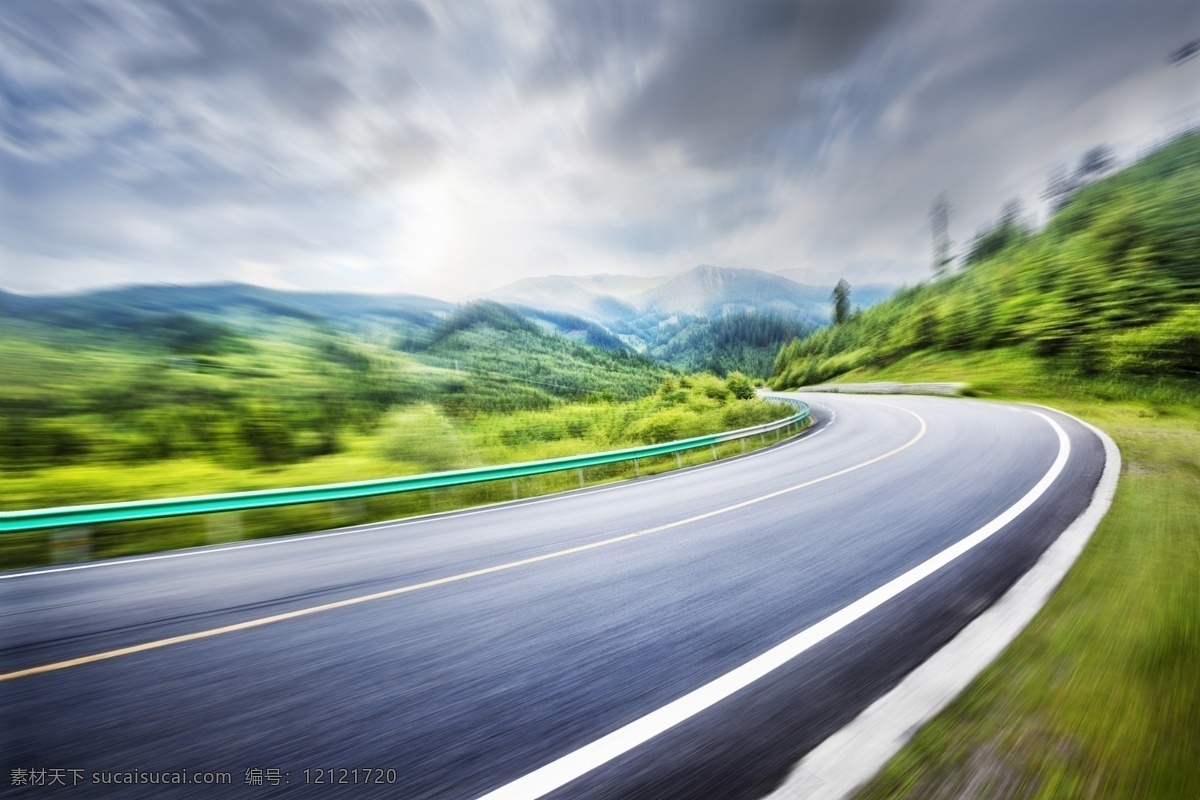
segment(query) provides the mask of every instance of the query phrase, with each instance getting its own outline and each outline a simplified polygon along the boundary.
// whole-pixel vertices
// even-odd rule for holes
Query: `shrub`
[[[1191,308],[1180,312],[1160,323],[1122,333],[1110,339],[1108,360],[1110,368],[1118,372],[1156,376],[1170,374],[1200,375],[1200,309]]]
[[[752,399],[755,395],[754,388],[747,377],[741,373],[736,371],[729,374],[726,380],[726,386],[729,391],[736,399],[743,400],[747,400]]]
[[[386,420],[379,441],[379,455],[392,462],[406,462],[417,465],[423,471],[444,471],[460,466],[464,460],[464,448],[453,423],[433,405],[418,405],[390,414]]]
[[[722,404],[730,398],[731,392],[725,382],[713,375],[704,373],[692,376],[691,381],[693,392],[716,401]]]
[[[631,439],[646,444],[652,444],[668,442],[684,437],[684,432],[688,426],[688,415],[683,410],[673,408],[660,411],[636,422],[629,427],[628,434]]]

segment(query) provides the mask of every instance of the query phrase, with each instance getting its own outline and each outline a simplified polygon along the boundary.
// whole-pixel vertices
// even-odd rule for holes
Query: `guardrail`
[[[767,399],[793,406],[797,413],[787,418],[758,426],[659,444],[537,461],[401,477],[315,486],[261,490],[225,494],[0,512],[0,533],[172,517],[354,499],[529,476],[671,454],[751,437],[791,429],[807,420],[811,413],[807,403],[789,398],[772,397]]]

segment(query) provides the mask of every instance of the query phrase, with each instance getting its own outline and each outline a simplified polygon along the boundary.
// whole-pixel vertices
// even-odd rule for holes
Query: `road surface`
[[[892,686],[1007,589],[1087,505],[1105,463],[1097,436],[1070,418],[1048,410],[943,398],[812,395],[816,426],[787,443],[729,461],[612,486],[420,520],[128,560],[0,574],[0,728],[5,796],[44,796],[48,789],[12,786],[40,770],[69,784],[55,789],[64,797],[351,797],[756,798],[776,787],[800,758]],[[228,785],[118,785],[104,780],[180,780],[230,780]]]

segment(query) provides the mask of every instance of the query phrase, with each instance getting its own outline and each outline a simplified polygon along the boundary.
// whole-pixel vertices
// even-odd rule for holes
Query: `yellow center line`
[[[69,668],[248,629],[370,602],[516,568],[606,546],[675,528],[724,514],[835,478],[879,462],[911,447],[924,436],[927,430],[926,420],[908,409],[892,406],[916,417],[920,424],[919,433],[906,443],[884,454],[836,472],[725,507],[677,521],[576,547],[406,586],[341,600],[210,629],[157,640],[0,674],[0,682]]]

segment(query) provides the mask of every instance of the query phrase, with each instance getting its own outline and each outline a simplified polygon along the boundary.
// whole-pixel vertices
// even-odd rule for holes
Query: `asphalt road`
[[[1011,585],[1088,503],[1103,468],[1103,446],[1090,430],[1051,411],[942,398],[812,395],[818,425],[788,443],[717,464],[593,490],[333,535],[313,535],[63,570],[0,574],[0,740],[4,762],[0,790],[15,796],[478,798],[553,764],[563,764],[569,779],[544,784],[552,798],[759,798],[780,783],[798,759],[896,683]],[[987,540],[733,692],[683,714],[661,733],[628,742],[651,713],[689,702],[738,670],[983,528],[1036,489],[1031,505]],[[104,773],[229,772],[227,786],[103,785]],[[14,770],[60,770],[67,787],[13,787]],[[570,778],[581,749],[607,736],[618,743]]]

